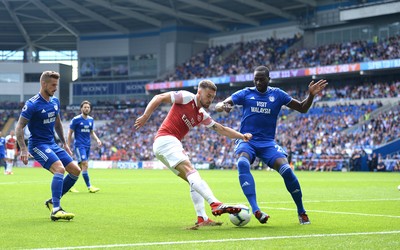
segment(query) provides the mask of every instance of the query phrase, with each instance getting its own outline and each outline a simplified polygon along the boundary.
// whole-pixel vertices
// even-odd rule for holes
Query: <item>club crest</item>
[[[269,100],[270,102],[274,102],[275,101],[275,97],[273,96],[269,96]]]

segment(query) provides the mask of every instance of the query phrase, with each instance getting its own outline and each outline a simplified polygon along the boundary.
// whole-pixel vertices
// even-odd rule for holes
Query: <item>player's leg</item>
[[[0,157],[0,167],[4,167],[4,174],[6,174],[6,161],[4,157]]]
[[[191,196],[197,216],[197,221],[196,221],[194,226],[193,226],[188,229],[197,229],[198,227],[209,226],[220,226],[224,223],[220,222],[217,222],[210,219],[206,213],[204,203],[204,198],[196,191],[192,188],[191,187],[190,192]]]
[[[213,215],[219,215],[223,213],[235,210],[235,211],[239,212],[241,208],[231,208],[231,206],[226,207],[220,202],[216,198],[207,184],[200,176],[198,172],[192,166],[187,155],[184,150],[180,141],[176,138],[172,136],[163,136],[156,139],[153,145],[153,151],[156,157],[166,166],[177,175],[184,180],[189,183],[190,187],[205,199],[209,203],[212,208]],[[196,209],[196,199],[194,205]],[[204,211],[200,213],[206,213]]]
[[[262,212],[259,207],[257,201],[256,191],[254,178],[250,171],[251,165],[251,161],[253,161],[255,157],[255,152],[253,147],[248,143],[242,141],[235,147],[235,153],[240,156],[237,161],[237,165],[239,178],[239,183],[241,187],[243,192],[247,199],[252,209],[252,211],[256,218],[262,223],[266,223],[269,217],[266,213]]]
[[[274,163],[273,168],[283,177],[284,181],[285,184],[288,191],[291,195],[296,205],[300,223],[303,224],[310,224],[310,222],[303,205],[302,197],[302,193],[299,181],[288,163],[288,162],[285,156],[284,158],[277,158]]]
[[[80,161],[80,165],[79,165],[82,171],[82,176],[88,189],[90,193],[95,193],[99,191],[100,191],[100,189],[91,185],[90,179],[88,171],[88,163],[90,152],[90,147],[86,147],[88,148],[81,148],[80,151]]]
[[[187,182],[186,175],[184,172],[180,173],[176,168],[172,167],[186,160],[188,161],[188,156],[184,152],[182,145],[175,137],[169,136],[163,136],[156,139],[153,145],[153,151],[156,157],[175,174]],[[190,187],[190,193],[191,197],[197,216],[207,216],[205,211],[204,204],[204,200],[203,196],[199,193],[192,187]]]
[[[51,184],[51,193],[52,197],[51,200],[51,205],[52,211],[50,216],[52,220],[64,219],[69,220],[73,218],[75,214],[68,213],[64,211],[61,207],[60,200],[61,200],[63,185],[63,180],[65,169],[62,162],[58,157],[56,153],[53,149],[59,147],[54,144],[53,147],[50,145],[45,145],[43,144],[29,149],[30,154],[46,169],[52,173],[53,173],[53,176]],[[50,204],[48,207],[50,208]]]
[[[175,168],[179,172],[178,176],[185,180],[189,183],[190,187],[200,194],[210,205],[212,209],[212,213],[215,217],[224,213],[237,213],[241,211],[239,207],[227,205],[224,204],[217,199],[208,185],[201,177],[197,170],[193,168],[189,160],[185,160],[177,165]]]
[[[74,153],[77,159],[78,165],[82,171],[81,163],[82,161],[82,154],[86,153],[85,152],[83,148],[75,147],[74,148]],[[71,186],[68,190],[68,192],[75,193],[79,193],[79,190],[75,188],[77,187]],[[69,181],[70,180],[67,180],[67,184]],[[83,177],[83,174],[82,175]]]
[[[7,149],[6,152],[6,174],[9,175],[13,174],[13,162],[15,155],[15,151],[12,149]]]
[[[10,151],[9,160],[10,158],[9,166],[8,170],[9,174],[13,174],[13,170],[15,155],[15,150],[13,149],[11,150]]]
[[[3,167],[4,167],[4,173],[6,173],[6,162],[3,155],[1,155],[0,158],[0,168]]]
[[[81,170],[79,166],[73,162],[73,160],[69,154],[64,150],[60,148],[58,152],[57,150],[57,154],[60,159],[65,167],[65,168],[68,173],[65,177],[63,181],[63,185],[62,194],[63,195],[71,189],[74,185],[78,179],[81,172]]]

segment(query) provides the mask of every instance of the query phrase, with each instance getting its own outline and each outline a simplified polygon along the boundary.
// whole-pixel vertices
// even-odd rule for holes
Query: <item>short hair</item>
[[[264,66],[259,66],[255,68],[254,73],[257,72],[262,72],[267,76],[269,77],[269,73],[270,71],[268,67]]]
[[[81,108],[84,106],[82,105],[88,104],[90,107],[91,109],[91,103],[87,100],[85,100],[81,102],[80,107]]]
[[[41,74],[40,81],[41,83],[42,81],[46,82],[50,79],[52,78],[54,79],[58,79],[56,80],[60,79],[60,74],[58,72],[54,71],[45,71]]]
[[[216,91],[217,91],[217,86],[210,80],[203,80],[199,82],[198,87],[200,89],[210,89]]]

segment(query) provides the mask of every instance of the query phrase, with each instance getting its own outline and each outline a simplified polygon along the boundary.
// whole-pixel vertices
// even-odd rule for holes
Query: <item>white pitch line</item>
[[[327,213],[334,214],[342,214],[351,215],[368,216],[379,217],[396,218],[400,218],[400,216],[392,215],[374,214],[359,213],[349,212],[330,211],[318,210],[308,210],[307,208],[307,212]],[[267,207],[263,207],[263,208],[279,210],[284,210],[297,211],[297,209],[287,208],[281,208]]]
[[[269,237],[249,238],[236,238],[226,239],[204,240],[185,241],[163,242],[149,242],[126,244],[99,245],[89,246],[62,247],[60,248],[45,248],[31,249],[34,250],[50,250],[79,249],[107,248],[126,247],[156,246],[159,245],[182,245],[186,244],[207,243],[235,242],[242,241],[260,241],[282,239],[295,239],[299,238],[332,237],[354,236],[373,235],[400,234],[400,230],[398,231],[374,232],[361,232],[349,233],[327,234],[316,234],[308,235],[286,236],[273,236]]]
[[[400,201],[400,198],[394,198],[388,199],[384,198],[386,199],[373,199],[347,200],[305,200],[302,202],[307,203],[322,203],[343,202],[364,202],[383,201]],[[273,202],[258,202],[261,204],[291,204],[294,202],[292,201],[277,201]]]

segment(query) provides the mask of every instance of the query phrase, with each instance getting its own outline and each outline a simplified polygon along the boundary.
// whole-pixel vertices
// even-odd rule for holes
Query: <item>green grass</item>
[[[90,170],[92,183],[101,188],[101,192],[94,194],[88,193],[81,177],[76,185],[81,193],[68,193],[62,200],[62,205],[66,210],[77,214],[73,220],[52,222],[43,202],[50,197],[50,187],[51,175],[43,169],[31,168],[14,168],[14,175],[10,176],[0,175],[0,249],[60,248],[78,249],[83,248],[146,249],[355,249],[400,249],[400,192],[396,189],[400,182],[399,173],[334,173],[296,172],[302,186],[304,203],[310,217],[312,225],[299,225],[297,218],[295,206],[278,173],[265,171],[253,171],[257,186],[259,204],[271,217],[267,224],[263,225],[253,218],[247,226],[240,228],[231,225],[227,214],[215,219],[225,223],[220,227],[202,228],[198,230],[185,230],[193,224],[196,218],[189,194],[189,186],[168,170]],[[216,171],[200,171],[201,176],[207,181],[217,198],[227,203],[240,203],[248,205],[238,183],[236,171]]]

